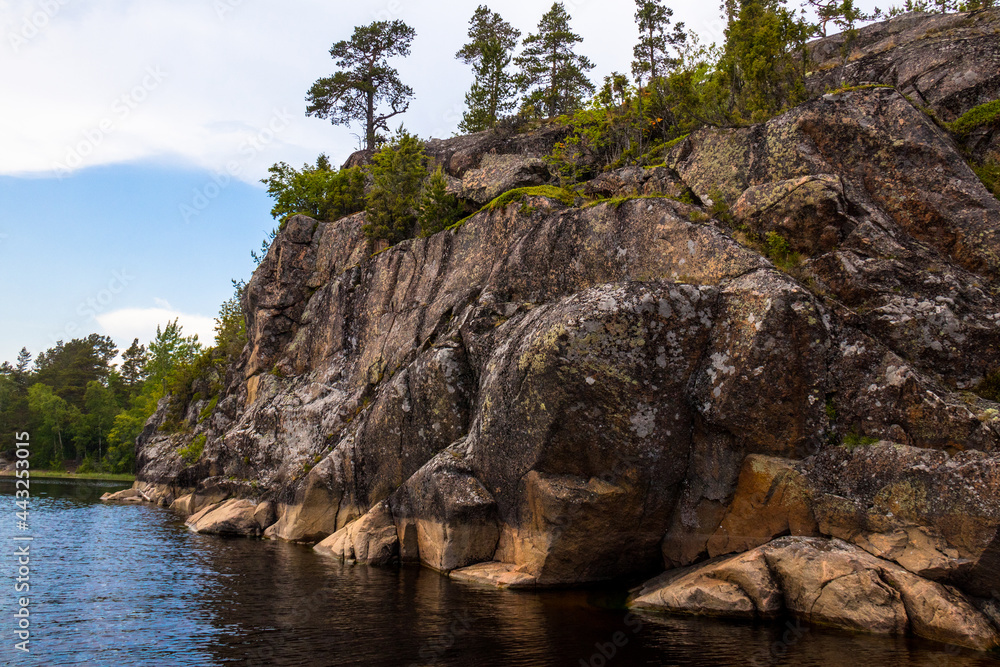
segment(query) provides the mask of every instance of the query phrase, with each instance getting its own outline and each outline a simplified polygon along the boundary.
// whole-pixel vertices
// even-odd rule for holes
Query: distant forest
[[[196,336],[185,336],[177,319],[158,329],[155,339],[144,345],[137,339],[119,356],[119,350],[111,337],[94,334],[58,344],[34,357],[23,347],[15,362],[0,364],[0,453],[12,460],[15,444],[14,432],[28,431],[31,435],[31,461],[34,468],[63,470],[76,464],[78,472],[134,472],[136,439],[164,396],[189,387],[192,374],[202,374],[208,366],[215,366],[221,379],[245,343],[245,323],[237,295],[223,305],[217,321],[215,346],[205,348]],[[221,391],[221,381],[213,390]]]

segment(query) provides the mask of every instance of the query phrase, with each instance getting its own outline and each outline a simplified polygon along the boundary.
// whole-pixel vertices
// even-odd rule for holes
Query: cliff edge
[[[998,52],[999,11],[944,16],[910,15],[861,30],[858,57],[835,68],[853,82],[889,85],[827,92],[837,38],[814,44],[816,98],[781,116],[749,128],[700,130],[673,147],[662,166],[621,168],[598,176],[579,195],[542,187],[553,181],[542,159],[559,136],[557,127],[519,136],[487,133],[431,143],[427,148],[464,199],[488,205],[453,229],[374,252],[361,230],[364,212],[330,223],[299,216],[288,220],[247,287],[248,345],[209,415],[209,396],[186,406],[186,432],[162,432],[166,407],[153,417],[138,442],[139,490],[186,513],[194,530],[316,542],[320,551],[372,565],[414,561],[459,578],[522,588],[661,575],[633,592],[638,608],[747,617],[792,613],[812,622],[886,633],[906,632],[984,650],[1000,645],[1000,405],[973,392],[1000,364],[1000,204],[969,167],[970,146],[942,124],[1000,95]],[[976,133],[976,154],[1000,160],[995,121]],[[197,438],[205,447],[193,465],[178,452]],[[950,56],[932,59],[948,30]]]

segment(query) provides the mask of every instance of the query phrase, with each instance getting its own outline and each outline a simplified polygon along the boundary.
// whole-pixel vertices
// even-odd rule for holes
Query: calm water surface
[[[784,624],[743,624],[645,615],[633,618],[620,608],[621,595],[613,591],[510,592],[457,583],[421,568],[381,569],[344,565],[301,546],[267,541],[200,536],[189,532],[171,511],[156,507],[100,504],[100,494],[123,486],[34,480],[31,489],[31,654],[14,651],[15,565],[13,536],[26,534],[17,530],[12,480],[0,483],[0,564],[1,663],[15,665],[201,665],[365,665],[580,666],[675,665],[848,665],[856,667],[903,665],[1000,665],[990,657],[913,639],[890,639],[844,634],[807,626],[792,631]]]

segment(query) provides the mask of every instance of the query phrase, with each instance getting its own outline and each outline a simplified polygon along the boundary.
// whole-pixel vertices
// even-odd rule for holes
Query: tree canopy
[[[734,118],[739,122],[764,120],[803,101],[806,96],[804,79],[807,61],[806,40],[814,28],[785,7],[783,0],[740,0],[737,13],[726,29],[726,41],[719,68],[729,85]]]
[[[635,19],[639,29],[640,38],[633,51],[634,59],[632,66],[633,76],[638,80],[652,80],[664,75],[680,63],[675,52],[684,46],[686,39],[683,22],[677,24],[671,29],[673,10],[663,5],[661,0],[636,0],[637,9]]]
[[[402,21],[376,21],[366,26],[356,27],[350,40],[341,40],[329,50],[339,70],[331,76],[318,79],[308,91],[306,115],[329,119],[333,125],[348,125],[353,121],[362,121],[365,134],[365,149],[373,151],[380,142],[379,130],[388,131],[387,120],[407,110],[414,91],[400,81],[398,71],[389,65],[389,58],[409,56],[415,30]]]
[[[572,112],[580,107],[585,95],[594,93],[596,89],[584,73],[595,67],[587,57],[574,52],[574,46],[582,41],[582,37],[571,31],[569,24],[571,18],[562,3],[556,1],[539,22],[537,33],[529,34],[523,41],[523,52],[513,61],[521,69],[518,78],[519,87],[525,94],[522,104],[523,108],[534,110],[535,114],[552,117]]]
[[[282,219],[292,214],[303,213],[319,220],[330,221],[364,209],[364,175],[359,168],[347,168],[339,171],[331,167],[329,160],[325,154],[320,154],[315,165],[304,164],[300,171],[283,162],[276,163],[269,168],[270,177],[261,180],[275,203],[270,214],[277,219]]]
[[[514,77],[508,70],[521,33],[485,5],[479,5],[471,19],[468,34],[470,41],[459,50],[455,57],[472,66],[476,79],[465,96],[466,110],[459,126],[460,130],[471,133],[493,128],[501,117],[514,109],[516,105],[515,96],[517,89]]]
[[[424,144],[419,138],[400,127],[392,141],[375,154],[369,167],[372,183],[367,196],[367,223],[364,227],[365,235],[374,240],[384,240],[393,244],[410,236],[418,217],[418,200],[427,172],[425,163]]]

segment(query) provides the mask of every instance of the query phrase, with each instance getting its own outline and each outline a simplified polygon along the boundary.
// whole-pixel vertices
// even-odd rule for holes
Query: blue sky
[[[423,138],[452,136],[460,119],[471,74],[453,55],[465,43],[468,21],[477,3],[454,0],[288,0],[282,3],[261,0],[0,0],[0,261],[1,360],[13,360],[23,345],[34,355],[57,342],[95,332],[110,335],[124,348],[135,337],[146,343],[159,325],[178,316],[187,331],[211,339],[212,319],[231,292],[231,278],[248,278],[253,267],[249,254],[273,226],[269,201],[259,182],[270,165],[281,160],[299,166],[324,151],[339,165],[358,145],[358,127],[338,127],[304,115],[304,95],[313,81],[334,71],[328,51],[333,42],[349,37],[355,25],[400,18],[417,29],[411,58],[396,63],[403,79],[417,94],[402,122]],[[565,0],[575,29],[585,39],[578,49],[598,65],[590,77],[597,82],[613,70],[628,72],[635,37],[634,0]],[[717,3],[672,3],[676,17],[708,42],[723,40]],[[552,3],[499,0],[487,4],[526,35]]]

